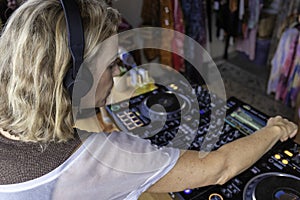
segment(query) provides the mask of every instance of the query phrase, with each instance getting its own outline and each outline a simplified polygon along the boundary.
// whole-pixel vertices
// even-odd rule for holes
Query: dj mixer
[[[150,140],[154,145],[161,146],[169,146],[184,149],[207,151],[215,150],[225,144],[237,139],[251,134],[266,125],[268,116],[244,102],[234,97],[231,97],[225,101],[201,86],[197,85],[189,88],[183,81],[178,83],[165,86],[158,85],[154,90],[148,92],[114,104],[108,105],[106,109],[121,130],[128,131],[141,137]],[[175,193],[170,193],[171,198],[186,200],[196,199],[205,200],[300,200],[300,146],[291,140],[286,142],[277,144],[259,160],[247,170],[226,183],[222,185],[215,185],[193,189],[189,189]]]

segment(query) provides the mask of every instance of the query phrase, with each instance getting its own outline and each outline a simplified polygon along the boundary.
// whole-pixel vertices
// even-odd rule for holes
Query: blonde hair
[[[58,0],[28,0],[13,13],[2,33],[0,41],[0,128],[10,131],[14,134],[20,136],[21,140],[26,141],[43,142],[56,141],[60,142],[69,140],[74,137],[74,132],[73,128],[74,122],[71,110],[71,101],[69,95],[63,85],[63,80],[66,73],[71,64],[71,56],[68,47],[65,19],[61,4]],[[85,47],[84,58],[91,56],[95,47],[101,42],[116,33],[120,18],[119,13],[115,10],[108,7],[102,0],[77,0],[83,22],[85,38]]]

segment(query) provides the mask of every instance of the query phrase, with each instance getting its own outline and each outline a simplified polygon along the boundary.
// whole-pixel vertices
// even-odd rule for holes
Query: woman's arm
[[[150,188],[149,187],[148,192],[170,192],[181,191],[188,188],[193,188],[216,184],[223,184],[232,178],[248,168],[252,165],[275,144],[279,140],[284,141],[295,136],[297,132],[297,126],[291,122],[278,116],[279,117],[271,118],[268,121],[267,126],[249,136],[241,138],[225,145],[215,151],[210,152],[209,154],[202,158],[200,152],[196,151],[183,151],[178,161],[172,170]]]

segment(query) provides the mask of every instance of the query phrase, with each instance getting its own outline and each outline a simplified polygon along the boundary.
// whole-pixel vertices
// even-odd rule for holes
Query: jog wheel
[[[145,99],[141,106],[141,111],[142,115],[148,118],[156,121],[167,120],[167,121],[171,120],[178,119],[183,115],[189,111],[190,107],[190,101],[184,96],[182,95],[168,91],[166,92],[162,92],[152,95]]]
[[[243,195],[245,200],[300,200],[300,178],[289,174],[284,174],[275,172],[273,173],[267,173],[259,175],[251,179],[247,184],[244,191]]]

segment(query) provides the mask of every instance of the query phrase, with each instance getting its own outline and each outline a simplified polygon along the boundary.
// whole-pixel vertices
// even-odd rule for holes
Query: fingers
[[[280,117],[282,116],[277,116],[269,119],[267,123],[267,126],[274,126],[279,127],[281,136],[280,141],[282,141],[282,142],[287,140],[290,138],[294,138],[298,131],[298,126],[294,123],[290,121],[287,119]]]

